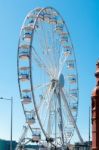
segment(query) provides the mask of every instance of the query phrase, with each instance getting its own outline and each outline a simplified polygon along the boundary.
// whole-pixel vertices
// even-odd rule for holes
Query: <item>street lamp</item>
[[[11,101],[11,119],[10,132],[10,150],[12,150],[12,133],[13,123],[12,125],[13,117],[13,97],[9,98],[0,97],[0,99],[2,99],[6,100]]]

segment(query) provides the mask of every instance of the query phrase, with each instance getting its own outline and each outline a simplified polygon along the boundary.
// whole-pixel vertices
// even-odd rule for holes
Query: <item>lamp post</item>
[[[13,97],[9,98],[0,97],[0,99],[2,99],[6,100],[11,101],[11,117],[10,120],[11,118],[10,122],[11,120],[10,129],[10,150],[12,150],[12,134],[13,122]]]

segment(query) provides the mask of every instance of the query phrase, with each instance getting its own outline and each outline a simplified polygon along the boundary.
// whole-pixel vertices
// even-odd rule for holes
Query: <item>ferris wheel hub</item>
[[[60,74],[59,81],[59,85],[61,88],[64,87],[64,75],[62,74]]]
[[[51,82],[52,82],[51,87],[52,90],[56,85],[58,82],[58,80],[54,79],[52,79]]]

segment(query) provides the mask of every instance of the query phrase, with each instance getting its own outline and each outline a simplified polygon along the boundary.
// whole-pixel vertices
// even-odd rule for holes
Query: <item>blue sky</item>
[[[78,71],[79,81],[79,102],[78,119],[77,123],[81,133],[82,137],[86,140],[88,139],[88,111],[91,100],[91,92],[95,85],[95,80],[94,76],[95,68],[95,64],[99,57],[99,45],[98,47],[99,39],[99,0],[75,0],[77,1],[71,0],[18,0],[12,1],[14,0],[5,1],[7,0],[0,0],[0,57],[0,96],[9,97],[13,96],[14,100],[14,108],[13,139],[18,140],[22,129],[23,123],[25,122],[23,112],[20,101],[17,79],[17,51],[19,34],[21,26],[25,17],[30,10],[36,7],[40,7],[51,6],[57,9],[63,17],[68,27],[73,43],[75,51],[76,58]],[[10,135],[10,102],[5,101],[1,100],[0,103],[0,138],[9,139]]]

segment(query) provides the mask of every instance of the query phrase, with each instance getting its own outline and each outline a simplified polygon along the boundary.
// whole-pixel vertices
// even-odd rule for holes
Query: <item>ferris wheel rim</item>
[[[72,48],[73,52],[72,50],[74,57],[75,63],[76,65],[76,60],[74,50],[73,44],[71,38],[66,24],[62,16],[61,15],[55,8],[51,7],[44,7],[46,8],[42,8],[38,14],[36,19],[34,25],[35,26],[39,16],[42,11],[48,9],[53,9],[61,18],[62,19],[66,29],[69,35],[70,40],[72,45]],[[76,76],[77,74],[77,67],[75,68],[76,70]],[[77,80],[78,82],[78,78],[77,76]],[[30,79],[32,80],[32,78]],[[33,81],[31,81],[31,82],[32,82]],[[77,82],[77,84],[78,84],[78,83]],[[33,93],[33,90],[32,91]],[[34,100],[35,100],[35,99],[34,98]]]
[[[34,28],[38,19],[40,13],[44,10],[48,8],[51,8],[51,9],[55,10],[56,12],[58,13],[59,16],[61,16],[62,20],[63,20],[64,24],[66,26],[66,30],[68,31],[68,29],[65,23],[64,20],[58,11],[56,11],[57,10],[51,7],[41,8],[40,12],[37,15],[36,19],[35,18],[34,27]],[[33,102],[35,106],[36,114],[37,114],[37,116],[38,116],[38,111],[36,109],[37,109],[35,104],[35,98],[34,98],[35,96],[34,96],[33,83],[32,83],[32,72],[31,69],[30,70],[31,89],[32,89],[31,93],[32,92]],[[70,34],[69,34],[69,37],[72,45],[73,50],[72,50],[74,57],[75,58],[74,48],[73,48],[73,45],[70,37]],[[30,68],[31,68],[31,65],[32,65],[30,59],[29,59]],[[34,35],[34,30],[32,34],[32,39],[31,42],[32,42],[33,39],[33,35]],[[45,133],[45,135],[47,137],[47,135],[46,132],[43,130],[43,133]],[[32,52],[32,48],[30,48],[30,53]],[[19,88],[21,92],[20,84],[19,84]],[[26,21],[27,18],[27,15],[24,22]],[[76,73],[77,73],[77,67],[76,67]],[[74,59],[76,64],[76,59]],[[77,77],[77,81],[78,81],[78,77]],[[37,120],[41,121],[40,119]],[[30,56],[32,55],[30,54]],[[24,24],[23,24],[24,27]],[[19,72],[18,72],[19,75]],[[18,81],[20,82],[19,80]],[[42,124],[42,123],[39,123]],[[33,45],[31,44],[31,45]],[[78,75],[76,74],[76,75]],[[20,92],[20,93],[22,93]],[[24,108],[24,106],[23,107]],[[38,117],[38,118],[40,118]],[[41,126],[43,126],[41,125]],[[36,10],[36,9],[35,9]],[[32,11],[31,11],[32,12]],[[21,29],[22,30],[22,29]],[[69,33],[69,32],[68,32]],[[20,33],[21,34],[21,33]]]

